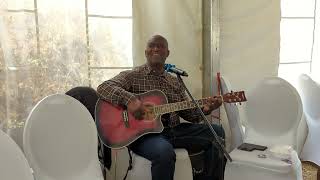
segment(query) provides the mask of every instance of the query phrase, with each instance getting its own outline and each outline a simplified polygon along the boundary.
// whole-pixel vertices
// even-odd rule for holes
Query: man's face
[[[148,63],[152,64],[150,65],[160,64],[164,64],[167,57],[168,57],[169,53],[167,41],[165,39],[157,37],[153,37],[148,41],[147,46],[145,51],[145,55],[147,59]]]

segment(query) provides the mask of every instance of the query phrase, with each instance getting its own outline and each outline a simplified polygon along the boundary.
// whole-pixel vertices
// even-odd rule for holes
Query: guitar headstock
[[[235,92],[231,91],[230,93],[227,93],[222,96],[222,98],[223,102],[230,103],[234,103],[241,102],[239,103],[244,102],[248,100],[246,99],[244,91],[239,91]]]

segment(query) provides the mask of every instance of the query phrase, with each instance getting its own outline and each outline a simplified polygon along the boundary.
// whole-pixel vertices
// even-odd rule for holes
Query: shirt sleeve
[[[123,105],[127,105],[129,100],[136,96],[128,90],[131,88],[133,82],[133,78],[132,76],[133,74],[131,70],[127,70],[129,71],[123,71],[113,78],[104,82],[100,85],[98,86],[97,91],[99,97],[113,104]]]

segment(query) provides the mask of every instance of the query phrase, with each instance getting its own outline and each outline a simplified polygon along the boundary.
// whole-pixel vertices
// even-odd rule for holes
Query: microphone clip
[[[185,71],[178,68],[176,68],[176,66],[172,64],[165,64],[165,68],[164,66],[166,72],[174,73],[181,76],[186,76],[187,78],[188,74],[186,71]]]

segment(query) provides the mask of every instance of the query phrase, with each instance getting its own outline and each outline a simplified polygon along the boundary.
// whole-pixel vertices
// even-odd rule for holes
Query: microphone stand
[[[180,82],[183,86],[186,91],[194,104],[195,104],[197,109],[201,115],[201,116],[206,123],[213,135],[218,145],[219,152],[224,154],[227,159],[231,162],[232,162],[232,159],[229,154],[226,150],[224,146],[221,142],[220,138],[216,133],[213,128],[211,124],[204,114],[199,105],[195,100],[188,89],[187,88],[180,75],[178,74],[177,73],[177,77]]]

